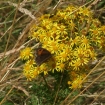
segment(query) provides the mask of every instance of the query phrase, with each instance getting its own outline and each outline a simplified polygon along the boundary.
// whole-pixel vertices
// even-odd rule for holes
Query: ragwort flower
[[[65,9],[58,10],[51,18],[51,14],[45,15],[44,15],[39,19],[40,21],[38,26],[34,25],[33,26],[30,30],[29,35],[29,37],[34,39],[39,42],[42,43],[42,47],[48,50],[52,55],[52,57],[50,58],[45,62],[39,66],[36,66],[35,61],[34,63],[32,52],[30,48],[26,48],[26,50],[21,51],[20,57],[25,60],[28,60],[24,67],[24,73],[26,77],[30,80],[34,78],[38,75],[42,73],[44,73],[44,75],[48,74],[49,72],[53,72],[53,74],[55,70],[58,72],[66,72],[75,74],[75,76],[71,75],[69,75],[70,80],[72,80],[68,83],[71,84],[71,88],[73,89],[78,87],[77,84],[81,84],[82,78],[83,80],[82,74],[86,72],[85,68],[89,61],[96,59],[96,54],[95,47],[101,48],[105,48],[105,43],[104,39],[105,39],[104,31],[105,27],[103,25],[101,28],[101,23],[96,19],[92,19],[92,13],[88,8],[84,7],[79,8],[71,5]],[[79,85],[80,89],[81,85]]]
[[[21,59],[28,60],[30,57],[33,58],[32,49],[28,47],[26,48],[22,50],[21,49],[20,55]]]

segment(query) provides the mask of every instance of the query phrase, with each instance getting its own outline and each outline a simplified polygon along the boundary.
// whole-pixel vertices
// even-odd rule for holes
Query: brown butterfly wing
[[[35,60],[37,65],[39,66],[43,63],[47,61],[51,56],[51,53],[47,50],[43,48],[37,48],[36,51],[36,56]]]

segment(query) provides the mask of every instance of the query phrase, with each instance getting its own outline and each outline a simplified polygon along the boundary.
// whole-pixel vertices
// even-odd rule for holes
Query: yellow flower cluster
[[[75,77],[75,81],[73,82],[74,79],[73,78],[71,74],[70,73],[70,77],[69,77],[72,83],[71,86],[73,88],[78,86],[74,86],[76,82],[77,85],[83,77],[83,75],[86,71],[87,73],[87,66],[89,61],[92,60],[96,59],[96,53],[94,47],[103,48],[105,47],[105,30],[105,26],[101,26],[101,24],[97,19],[93,19],[92,17],[92,13],[87,7],[79,8],[75,6],[69,6],[69,7],[57,11],[57,13],[52,16],[48,14],[47,15],[43,15],[39,20],[40,20],[39,26],[33,25],[30,30],[29,37],[41,42],[42,43],[42,47],[46,49],[52,54],[52,58],[48,60],[49,61],[42,64],[40,65],[42,66],[36,66],[34,59],[33,61],[33,56],[31,50],[29,50],[29,48],[24,49],[26,50],[21,51],[21,55],[20,55],[22,59],[28,59],[24,67],[24,73],[26,77],[30,80],[34,78],[39,74],[43,72],[44,74],[48,74],[48,71],[50,71],[54,72],[55,70],[59,72],[63,72],[67,71],[69,73],[74,72],[74,75],[79,74]],[[31,56],[31,60],[29,59]]]

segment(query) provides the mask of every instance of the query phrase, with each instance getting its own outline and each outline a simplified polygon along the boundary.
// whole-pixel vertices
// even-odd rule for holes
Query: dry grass
[[[34,94],[31,88],[33,86],[33,82],[28,82],[22,73],[22,68],[23,64],[19,58],[19,54],[20,50],[27,46],[29,46],[35,42],[32,40],[27,40],[28,38],[28,33],[30,28],[33,24],[38,24],[38,17],[46,13],[53,13],[57,10],[56,9],[69,4],[77,5],[81,6],[86,5],[90,8],[95,9],[92,7],[97,7],[98,3],[100,3],[100,0],[95,0],[87,2],[85,1],[87,0],[74,0],[76,1],[71,0],[65,1],[67,0],[58,0],[60,1],[52,0],[17,0],[17,3],[16,0],[11,0],[7,1],[0,1],[0,11],[1,9],[0,18],[0,102],[1,100],[0,105],[53,105],[49,103],[44,102],[42,104],[37,96],[33,96]],[[62,100],[61,105],[105,105],[105,57],[103,56],[102,58],[98,57],[99,60],[92,62],[91,66],[93,66],[92,69],[85,79],[86,81],[81,90],[74,90],[66,96],[65,97],[63,101]],[[100,16],[97,17],[101,17],[101,14],[105,13],[103,8],[95,10],[96,13],[100,12]],[[41,84],[43,80],[42,78],[38,78],[35,80],[37,84]],[[59,104],[55,104],[54,99],[53,101],[54,105],[58,105]],[[50,81],[54,80],[50,78]],[[55,100],[57,100],[57,97],[55,97]],[[42,93],[39,94],[42,95]]]

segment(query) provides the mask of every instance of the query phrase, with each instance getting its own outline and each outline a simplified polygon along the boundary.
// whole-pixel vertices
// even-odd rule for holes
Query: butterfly
[[[50,58],[51,58],[52,55],[47,49],[43,48],[36,48],[35,51],[35,61],[38,66],[39,66],[45,62]]]

